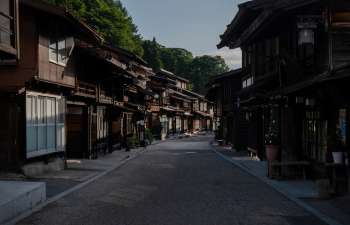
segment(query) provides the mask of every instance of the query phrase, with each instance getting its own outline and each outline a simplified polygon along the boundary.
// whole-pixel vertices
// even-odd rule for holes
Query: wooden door
[[[88,158],[87,137],[87,110],[84,106],[67,105],[67,115],[66,119],[67,123],[67,147],[66,145],[67,153],[67,158]]]

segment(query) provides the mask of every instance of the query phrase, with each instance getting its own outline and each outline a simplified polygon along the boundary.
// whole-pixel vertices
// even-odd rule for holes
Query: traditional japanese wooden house
[[[162,94],[162,98],[163,104],[161,108],[162,112],[165,112],[161,116],[162,123],[166,123],[164,122],[167,121],[167,128],[168,134],[176,134],[183,133],[189,130],[189,117],[192,117],[191,110],[191,105],[193,98],[181,92],[189,87],[189,81],[181,77],[177,76],[170,72],[162,69],[157,74],[157,76],[164,80],[168,80],[166,88]]]
[[[163,140],[167,137],[169,132],[169,128],[168,115],[172,115],[175,110],[169,108],[170,102],[168,90],[171,85],[176,85],[176,81],[169,78],[162,76],[156,75],[151,77],[150,87],[156,95],[151,103],[150,108],[151,114],[149,120],[149,126],[151,130],[153,135],[157,138]]]
[[[213,129],[213,118],[214,114],[213,103],[207,100],[203,95],[187,90],[183,90],[183,93],[187,95],[192,97],[192,111],[193,117],[191,117],[191,121],[190,123],[192,124],[191,129],[192,132],[197,131],[212,131]]]
[[[86,43],[79,43],[79,64],[76,90],[69,99],[68,110],[68,123],[72,125],[68,131],[73,133],[67,137],[72,140],[67,145],[67,155],[73,157],[82,157],[95,158],[99,152],[105,153],[121,147],[126,137],[136,139],[140,141],[144,140],[144,135],[145,119],[147,111],[146,105],[148,98],[153,98],[153,93],[147,87],[147,83],[153,74],[152,70],[147,67],[147,63],[135,55],[123,49],[118,48],[105,45],[97,47]],[[88,126],[85,133],[80,131],[85,127],[83,126]]]
[[[239,110],[240,104],[240,96],[239,94],[242,89],[242,76],[241,78],[242,71],[241,69],[237,69],[216,76],[211,79],[208,85],[208,89],[207,96],[208,100],[214,102],[214,120],[217,124],[216,139],[225,141],[226,144],[232,144],[234,148],[238,150],[242,149],[246,149],[247,145],[247,136],[246,121],[245,114]]]
[[[145,140],[145,128],[149,127],[149,118],[152,113],[151,108],[151,104],[154,100],[155,94],[149,86],[151,79],[155,74],[145,61],[138,57],[134,55],[129,64],[129,70],[134,76],[133,83],[128,86],[124,95],[124,105],[128,108],[134,110],[127,112],[124,116],[124,129],[123,134],[128,136],[133,135],[140,144],[143,145]]]
[[[1,23],[0,34],[0,59],[2,64],[9,63],[13,63],[14,60],[20,58],[19,37],[18,14],[19,14],[18,7],[18,0],[5,0],[0,2],[0,7],[1,11],[0,12],[0,19]]]
[[[5,168],[17,168],[25,163],[38,160],[52,156],[63,156],[66,148],[66,122],[65,118],[66,108],[66,98],[76,87],[76,71],[75,44],[80,40],[99,45],[103,42],[102,38],[86,25],[76,19],[65,9],[53,6],[38,0],[32,0],[8,1],[1,1],[0,16],[1,23],[0,30],[0,99],[2,106],[0,112],[3,121],[0,127],[0,167]]]
[[[240,108],[246,112],[249,122],[249,135],[248,146],[258,151],[260,157],[264,159],[264,138],[271,130],[278,131],[278,140],[274,141],[280,146],[279,157],[282,174],[289,174],[297,170],[293,166],[309,165],[309,175],[314,178],[324,177],[327,170],[335,170],[346,173],[347,168],[335,164],[332,155],[336,147],[331,144],[341,138],[343,147],[349,151],[348,112],[349,103],[347,84],[349,73],[349,63],[350,53],[349,48],[350,2],[345,0],[322,1],[318,0],[295,0],[279,1],[255,0],[240,5],[238,13],[221,38],[221,42],[217,47],[241,48],[243,53],[242,77],[242,86]]]

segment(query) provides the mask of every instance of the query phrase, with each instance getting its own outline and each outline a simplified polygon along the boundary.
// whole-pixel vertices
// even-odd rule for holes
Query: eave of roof
[[[66,20],[75,25],[97,42],[99,44],[103,44],[104,40],[98,33],[82,21],[78,19],[67,9],[63,7],[53,5],[49,3],[45,2],[41,0],[20,0],[20,4],[22,4],[40,11],[44,12],[48,14],[54,15],[61,18]]]
[[[161,69],[157,72],[160,74],[166,75],[166,76],[174,78],[188,83],[190,82],[189,80],[174,74],[174,73],[171,72],[164,69]]]
[[[228,27],[224,34],[221,37],[221,41],[217,47],[222,48],[226,46],[231,48],[235,48],[239,47],[257,31],[261,30],[262,26],[268,21],[272,21],[285,13],[286,11],[321,1],[322,0],[286,0],[282,1],[268,0],[254,0],[248,4],[244,3],[245,4],[240,5],[239,10],[234,19]],[[254,21],[250,23],[244,31],[239,31],[237,34],[237,29],[239,25],[245,22],[243,19],[239,19],[243,16],[241,14],[246,10],[248,5],[250,9],[258,9],[263,11],[256,17]],[[260,3],[261,5],[249,6],[252,2]]]
[[[173,90],[169,90],[169,93],[172,94],[179,96],[183,98],[185,98],[189,100],[194,100],[196,99],[192,97],[182,93],[178,91]]]
[[[163,77],[156,75],[155,75],[151,77],[151,79],[163,81],[167,83],[167,84],[171,84],[176,85],[176,81],[168,78],[167,77]]]
[[[183,91],[196,97],[204,99],[205,97],[204,96],[192,91],[184,89]]]
[[[227,78],[235,78],[237,75],[237,79],[240,79],[242,74],[242,69],[240,68],[241,69],[232,70],[222,74],[220,74],[210,78],[209,82],[206,84],[206,88],[208,88],[208,91],[212,89],[215,89],[221,87],[220,81],[222,84],[222,81],[220,80]]]
[[[213,80],[217,80],[222,79],[227,77],[231,77],[241,75],[242,71],[242,69],[240,68],[238,69],[232,70],[222,74],[217,75],[213,77]]]
[[[106,44],[104,44],[103,47],[104,48],[113,52],[124,55],[139,63],[144,66],[148,67],[148,63],[140,57],[133,53],[125,49],[119,47],[113,46]]]

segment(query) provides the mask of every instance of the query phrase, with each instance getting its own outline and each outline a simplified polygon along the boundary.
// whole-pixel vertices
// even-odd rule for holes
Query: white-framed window
[[[243,78],[242,85],[243,89],[246,88],[247,88],[253,85],[254,83],[254,77],[252,76],[244,79]]]
[[[97,110],[97,138],[100,140],[106,138],[108,135],[108,122],[106,116],[106,108],[104,107],[98,107]]]
[[[176,116],[175,118],[176,130],[177,132],[181,131],[181,125],[182,121],[180,116]]]
[[[208,107],[206,102],[204,103],[203,104],[203,111],[206,112],[208,111]]]
[[[49,50],[49,61],[64,66],[67,64],[70,55],[74,47],[74,39],[73,37],[65,38],[67,37],[59,38],[55,37],[51,37],[50,39]]]
[[[56,152],[65,151],[65,119],[66,105],[65,100],[62,96],[48,95],[32,92],[27,92],[26,97],[26,145],[27,143],[26,154],[27,158],[31,158]]]
[[[173,128],[173,118],[169,118],[168,122],[168,126],[169,130],[172,130]]]

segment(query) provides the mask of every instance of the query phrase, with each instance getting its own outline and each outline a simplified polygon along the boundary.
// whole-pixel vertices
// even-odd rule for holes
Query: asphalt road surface
[[[259,180],[222,159],[212,151],[209,143],[213,137],[205,136],[168,141],[153,146],[143,154],[123,166],[81,189],[49,205],[40,211],[18,223],[24,225],[108,225],[264,225],[322,225],[319,220]]]

